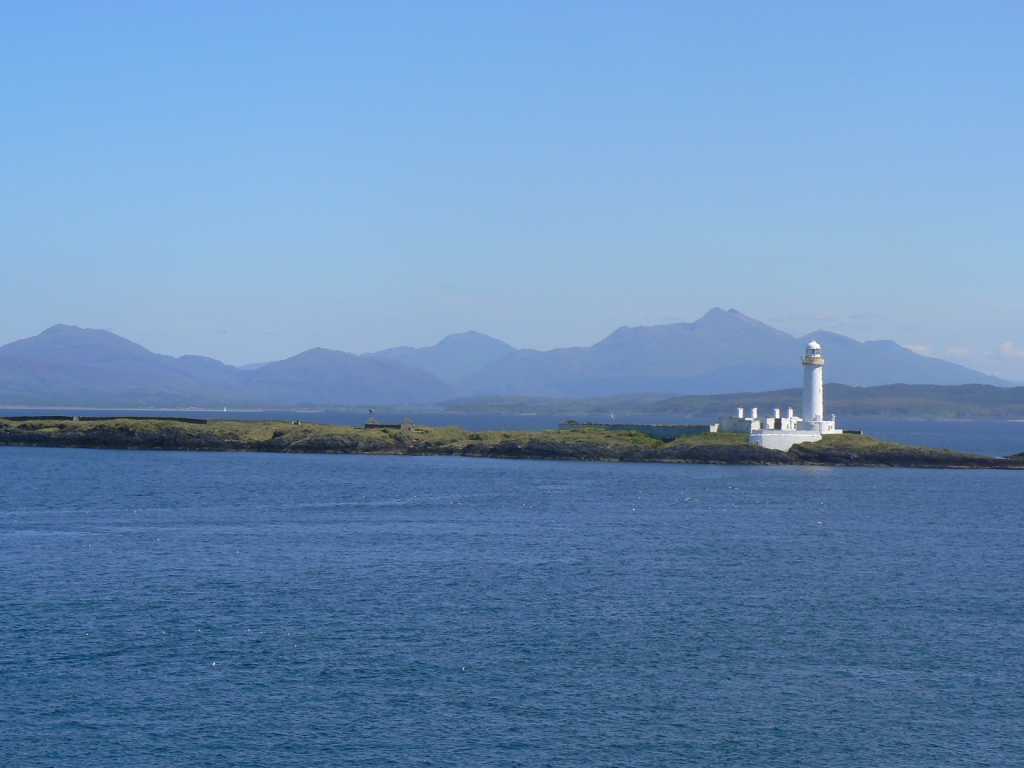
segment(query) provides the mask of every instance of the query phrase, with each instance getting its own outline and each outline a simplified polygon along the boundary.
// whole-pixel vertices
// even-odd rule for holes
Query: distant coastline
[[[145,402],[72,400],[56,404],[15,401],[0,405],[0,419],[7,413],[50,411],[80,412],[127,411],[162,413],[202,412],[236,414],[330,413],[363,414],[372,406],[383,412],[443,413],[461,415],[548,416],[586,420],[618,420],[654,419],[660,421],[713,421],[741,406],[802,408],[800,388],[780,390],[700,395],[678,395],[654,393],[575,398],[492,395],[456,398],[431,404],[381,401],[341,405],[325,401],[296,404],[252,403],[219,405],[159,405]],[[1024,387],[999,387],[983,384],[955,385],[893,384],[858,388],[839,383],[828,383],[828,409],[841,414],[842,418],[888,418],[892,419],[1024,421]]]
[[[879,441],[865,435],[835,435],[781,452],[747,444],[745,435],[724,433],[690,434],[665,443],[638,432],[613,432],[597,429],[561,432],[551,430],[471,432],[457,427],[369,429],[304,422],[170,418],[91,418],[79,420],[29,417],[0,419],[0,446],[26,446],[146,450],[211,451],[432,456],[748,465],[785,465],[983,469],[1024,469],[1024,453],[1000,458]]]
[[[779,407],[801,408],[801,389],[793,388],[773,391],[701,395],[633,394],[588,398],[566,398],[507,396],[485,396],[460,398],[443,403],[445,413],[535,413],[575,417],[614,413],[617,417],[632,418],[637,416],[701,421],[714,420],[740,406]],[[1024,387],[998,387],[982,384],[960,385],[895,384],[867,387],[855,387],[834,383],[828,383],[828,407],[846,418],[854,417],[947,420],[1024,420]]]

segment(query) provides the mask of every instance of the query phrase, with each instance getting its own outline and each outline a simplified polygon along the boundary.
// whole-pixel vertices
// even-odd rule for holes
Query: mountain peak
[[[114,358],[163,358],[138,344],[109,331],[83,328],[65,324],[57,324],[46,329],[36,336],[16,341],[0,347],[0,356],[28,359],[73,362],[90,362]]]
[[[468,331],[449,335],[433,346],[420,348],[400,347],[383,350],[368,356],[395,359],[429,372],[450,383],[476,371],[516,351],[514,347],[502,341],[476,331]]]
[[[107,330],[84,328],[67,324],[56,324],[44,330],[35,337],[29,338],[44,339],[55,339],[62,338],[79,340],[93,338],[117,339],[129,343],[133,343]]]
[[[514,347],[498,339],[476,331],[471,330],[463,332],[451,334],[445,337],[438,342],[435,347],[458,345],[467,345],[482,346],[498,348],[508,351],[513,351]]]
[[[88,329],[83,329],[77,326],[60,323],[49,327],[37,335],[42,336],[51,335],[68,332],[83,331]]]
[[[757,326],[761,326],[766,328],[770,327],[759,321],[744,314],[733,308],[726,310],[717,307],[710,310],[692,324],[695,326],[714,325],[721,325],[725,324],[736,325],[743,324]]]

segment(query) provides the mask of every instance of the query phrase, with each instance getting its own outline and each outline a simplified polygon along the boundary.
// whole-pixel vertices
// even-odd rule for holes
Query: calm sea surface
[[[1021,766],[1024,759],[1024,472],[652,465],[404,457],[216,454],[0,448],[0,766],[27,766]]]

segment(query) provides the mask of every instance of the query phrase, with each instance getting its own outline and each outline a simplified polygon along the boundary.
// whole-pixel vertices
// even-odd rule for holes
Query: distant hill
[[[417,348],[401,346],[363,356],[392,358],[429,372],[451,384],[515,352],[515,348],[504,342],[481,333],[470,331],[447,336],[437,344],[429,347]]]
[[[454,413],[512,413],[549,414],[570,417],[591,417],[600,421],[638,419],[658,421],[713,422],[740,407],[759,407],[762,413],[769,413],[772,408],[794,408],[798,414],[802,407],[802,388],[766,392],[673,396],[649,394],[574,399],[515,396],[485,396],[453,399],[445,404],[445,410]],[[890,417],[895,418],[1024,420],[1024,387],[1000,387],[979,384],[961,385],[912,385],[898,384],[870,387],[852,387],[841,384],[827,384],[825,392],[826,412],[836,412],[840,417]]]
[[[105,407],[210,407],[385,404],[425,404],[456,395],[456,391],[433,375],[395,360],[368,359],[337,351],[316,349],[251,370],[243,370],[206,357],[186,356],[178,358],[156,354],[135,343],[105,331],[57,325],[36,336],[0,347],[0,403],[11,405],[55,405]]]
[[[860,342],[838,334],[822,331],[797,338],[732,310],[713,309],[695,323],[621,328],[593,346],[546,351],[522,350],[512,353],[455,382],[456,389],[467,395],[519,395],[573,398],[606,396],[630,392],[653,392],[695,394],[769,390],[800,386],[802,376],[798,360],[811,337],[820,340],[827,361],[826,380],[860,387],[896,383],[962,384],[977,383],[1008,385],[1002,380],[946,361],[925,357],[889,341]]]
[[[254,398],[264,403],[356,404],[413,403],[428,404],[452,395],[454,390],[431,373],[410,366],[398,360],[383,358],[366,358],[339,351],[316,348],[282,361],[268,363],[251,372],[245,372],[247,389]]]
[[[107,331],[56,325],[36,336],[0,346],[0,402],[15,405],[80,405],[84,406],[123,405],[152,406],[238,402],[241,398],[240,383],[230,366],[208,358],[189,357],[180,359],[153,353],[141,346]]]

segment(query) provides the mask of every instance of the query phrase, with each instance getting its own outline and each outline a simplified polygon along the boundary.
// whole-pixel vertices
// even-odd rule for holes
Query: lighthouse
[[[718,432],[749,432],[749,442],[770,449],[784,451],[797,444],[822,440],[823,435],[841,434],[842,430],[837,429],[834,414],[827,421],[824,416],[823,356],[820,343],[813,340],[807,344],[804,355],[801,359],[803,370],[803,417],[794,416],[794,408],[787,408],[784,416],[781,408],[776,408],[769,414],[759,417],[757,408],[752,408],[748,417],[744,408],[738,408],[736,416],[722,416],[717,427]]]
[[[802,360],[803,368],[803,418],[806,428],[821,429],[813,425],[820,424],[824,421],[823,386],[823,367],[825,361],[821,353],[821,347],[819,343],[813,340],[807,346]]]

